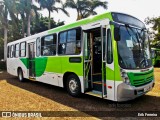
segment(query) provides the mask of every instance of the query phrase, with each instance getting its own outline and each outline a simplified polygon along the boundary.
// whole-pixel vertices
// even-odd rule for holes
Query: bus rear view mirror
[[[120,27],[119,26],[115,26],[114,31],[114,37],[116,41],[120,41]]]

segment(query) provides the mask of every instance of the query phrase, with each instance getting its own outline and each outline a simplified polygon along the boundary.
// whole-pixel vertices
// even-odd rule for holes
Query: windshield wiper
[[[137,31],[138,35],[142,42],[142,54],[144,58],[144,63],[146,68],[148,65],[147,56],[148,56],[145,50],[145,40],[146,40],[143,35],[142,37],[141,34],[144,35],[144,31],[145,33],[146,31],[145,32],[146,28],[142,28],[140,32],[139,33],[137,29]],[[142,34],[142,32],[143,32],[143,33]],[[146,37],[146,36],[145,35],[145,37]]]
[[[141,57],[141,48],[140,44],[141,42],[139,40],[137,33],[136,34],[134,30],[133,32],[133,30],[129,25],[125,24],[126,29],[128,33],[134,40],[135,42],[136,40],[134,38],[134,36],[133,38],[129,31],[128,29],[129,29],[134,33],[132,34],[136,36],[135,37],[137,40],[139,44],[138,43],[139,51],[138,49],[140,59]],[[138,32],[138,31],[137,30],[137,32]],[[139,62],[140,62],[140,61],[139,60]]]
[[[138,42],[139,43],[140,43],[137,33],[136,34],[134,30],[133,32],[133,29],[127,24],[125,24],[125,26],[127,30],[127,31],[131,37],[132,37],[132,36],[129,31],[128,28],[132,31],[136,38]]]

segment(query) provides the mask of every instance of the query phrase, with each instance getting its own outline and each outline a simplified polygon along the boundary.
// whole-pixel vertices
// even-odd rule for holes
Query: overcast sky
[[[144,22],[145,18],[150,17],[156,17],[160,16],[160,0],[106,0],[108,2],[108,8],[109,9],[105,10],[102,8],[97,8],[96,10],[98,14],[104,13],[104,12],[108,11],[112,11],[126,13],[134,16],[138,18]],[[67,8],[66,10],[69,12],[70,16],[71,17],[68,17],[64,14],[62,12],[58,12],[58,14],[55,12],[51,14],[51,18],[52,16],[56,22],[57,21],[60,19],[61,21],[65,21],[65,24],[71,23],[77,20],[76,19],[77,14],[75,10]],[[48,16],[48,11],[46,10],[41,11],[41,12],[43,16]],[[64,2],[65,2],[65,0],[61,0]],[[101,1],[105,1],[105,0],[101,0]]]

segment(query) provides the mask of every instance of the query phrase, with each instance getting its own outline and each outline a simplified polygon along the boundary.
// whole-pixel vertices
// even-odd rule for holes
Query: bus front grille
[[[151,70],[147,72],[137,73],[131,73],[133,72],[128,73],[128,76],[130,80],[131,85],[137,87],[150,83],[154,78],[153,74],[153,70]]]
[[[153,76],[149,77],[145,79],[144,77],[144,79],[140,79],[134,80],[132,85],[137,87],[140,86],[144,85],[151,82],[153,80]]]

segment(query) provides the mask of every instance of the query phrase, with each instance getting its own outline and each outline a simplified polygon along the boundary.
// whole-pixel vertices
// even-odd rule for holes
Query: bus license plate
[[[144,88],[144,92],[146,92],[150,90],[150,87],[149,86]]]

